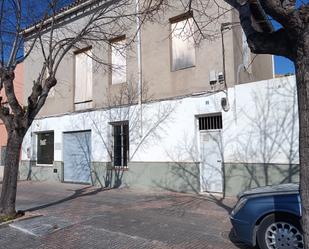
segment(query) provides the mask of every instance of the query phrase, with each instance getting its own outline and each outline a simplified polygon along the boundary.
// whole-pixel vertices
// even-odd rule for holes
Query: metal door
[[[223,193],[223,184],[222,161],[222,151],[221,132],[218,130],[214,131],[200,131],[200,140],[201,162],[201,189],[202,191]]]
[[[91,183],[91,131],[82,131],[80,132],[64,133],[63,159],[64,163],[64,181],[66,182],[87,183]]]

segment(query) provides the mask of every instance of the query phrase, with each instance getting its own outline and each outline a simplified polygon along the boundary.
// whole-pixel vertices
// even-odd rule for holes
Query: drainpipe
[[[142,101],[142,72],[141,45],[141,27],[139,11],[139,0],[136,0],[136,29],[137,49],[137,55],[138,75],[138,103],[140,107],[140,134],[141,138],[143,134],[143,124],[142,120],[143,116]]]
[[[237,118],[236,103],[236,87],[239,83],[240,79],[240,74],[241,70],[245,70],[245,66],[242,62],[242,64],[239,64],[237,71],[236,80],[236,85],[234,85],[234,106],[233,110],[234,112],[235,124],[237,124]]]
[[[231,23],[222,23],[221,26],[221,33],[222,57],[223,78],[224,82],[224,86],[225,90],[223,92],[225,93],[226,97],[221,99],[221,103],[222,109],[226,112],[230,111],[230,107],[228,95],[228,89],[226,81],[226,69],[225,52],[224,35],[224,31],[232,28],[230,26],[233,24]]]

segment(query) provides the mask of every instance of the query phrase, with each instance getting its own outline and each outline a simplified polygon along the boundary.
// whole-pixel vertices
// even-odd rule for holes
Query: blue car
[[[299,185],[295,184],[282,184],[282,185],[262,187],[253,189],[246,191],[240,195],[238,201],[230,215],[231,222],[233,226],[233,231],[238,241],[242,242],[251,246],[255,246],[257,245],[262,249],[293,249],[304,248],[303,236],[300,224],[301,212],[301,205],[299,191]]]

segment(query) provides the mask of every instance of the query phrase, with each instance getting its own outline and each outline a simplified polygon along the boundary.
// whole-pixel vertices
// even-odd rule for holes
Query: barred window
[[[199,130],[209,130],[222,129],[222,115],[220,114],[215,115],[205,116],[199,117]]]
[[[118,123],[111,124],[113,125],[114,147],[114,166],[127,166],[129,149],[129,127],[127,122],[122,122]]]

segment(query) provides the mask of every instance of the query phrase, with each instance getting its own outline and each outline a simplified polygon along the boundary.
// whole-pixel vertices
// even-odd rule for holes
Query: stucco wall
[[[53,165],[47,166],[40,166],[36,164],[36,161],[30,160],[21,160],[19,168],[19,180],[27,180],[40,181],[59,182],[63,181],[63,163],[61,162],[54,161]]]
[[[224,163],[225,173],[225,192],[227,196],[234,196],[243,191],[251,188],[269,185],[275,185],[277,184],[294,182],[295,183],[299,182],[299,165],[279,164],[273,164],[233,163]]]
[[[127,169],[120,169],[120,170],[110,167],[103,163],[95,163],[94,167],[98,173],[99,178],[102,184],[109,187],[127,187],[148,190],[171,191],[196,193],[200,192],[199,179],[199,165],[194,163],[181,163],[183,164],[167,162],[130,162]],[[99,185],[98,180],[96,180],[96,185]]]
[[[22,151],[22,157],[23,161],[36,160],[36,132],[53,130],[55,144],[54,159],[59,165],[63,160],[63,132],[74,131],[91,130],[92,151],[91,156],[94,168],[98,169],[100,177],[106,176],[106,168],[111,160],[108,153],[112,146],[111,126],[109,122],[125,120],[129,120],[130,128],[130,150],[129,170],[124,172],[123,185],[142,188],[152,188],[156,185],[184,192],[185,185],[191,182],[194,188],[200,189],[196,180],[200,167],[200,134],[198,128],[198,115],[222,112],[223,126],[222,133],[222,146],[220,150],[226,170],[222,174],[228,187],[227,193],[235,194],[242,189],[255,186],[254,184],[248,185],[248,171],[245,165],[249,165],[256,170],[260,185],[265,185],[265,180],[261,170],[263,165],[269,165],[269,184],[276,183],[285,178],[287,165],[295,165],[299,164],[298,151],[298,119],[295,80],[294,76],[275,79],[241,85],[228,89],[228,93],[230,108],[227,112],[223,111],[220,103],[225,94],[221,92],[169,101],[154,102],[143,106],[143,111],[141,116],[139,106],[118,108],[96,110],[96,111],[45,118],[35,120],[24,139]],[[60,173],[62,169],[55,165],[32,168],[36,174],[44,174],[43,179],[49,179],[58,180],[63,178],[52,172],[56,167]],[[158,126],[158,116],[171,112]],[[294,171],[293,181],[297,181],[298,172]],[[186,169],[178,167],[183,164]]]
[[[209,71],[223,72],[223,65],[222,48],[220,34],[221,22],[239,21],[232,10],[221,16],[219,21],[208,25],[206,34],[210,38],[200,41],[196,46],[196,66],[172,72],[171,67],[171,43],[169,38],[171,31],[169,18],[182,14],[183,8],[179,6],[163,12],[158,15],[155,22],[149,22],[142,26],[141,33],[141,46],[142,54],[141,58],[143,89],[148,88],[148,98],[157,99],[162,99],[202,92],[223,89],[223,84],[209,85]],[[70,51],[64,58],[56,75],[58,81],[54,96],[49,96],[45,105],[39,113],[41,117],[49,115],[61,114],[74,111],[74,51]],[[102,63],[93,62],[93,108],[110,107],[108,97],[119,93],[122,84],[118,85],[111,85],[108,65],[110,54],[110,48],[104,41],[92,44],[94,53]],[[229,88],[236,84],[237,72],[238,67],[242,62],[241,31],[239,27],[233,28],[224,33],[226,72],[226,80]],[[251,66],[252,73],[240,72],[240,83],[255,81],[272,77],[272,56],[259,55],[253,62]],[[137,64],[136,41],[130,41],[135,34],[136,30],[135,21],[129,24],[125,34],[130,45],[127,49],[127,80],[135,89],[137,85],[138,68]],[[40,51],[35,49],[25,61],[26,82],[25,101],[31,90],[33,81],[39,76],[43,63],[43,57]],[[70,27],[81,27],[87,18],[83,17],[77,20],[65,22]],[[207,5],[207,10],[212,14],[216,13],[217,7],[214,2]],[[203,18],[196,13],[195,17],[198,21]],[[67,31],[61,33],[62,26],[59,30],[60,37]],[[222,1],[221,6],[227,5]]]

